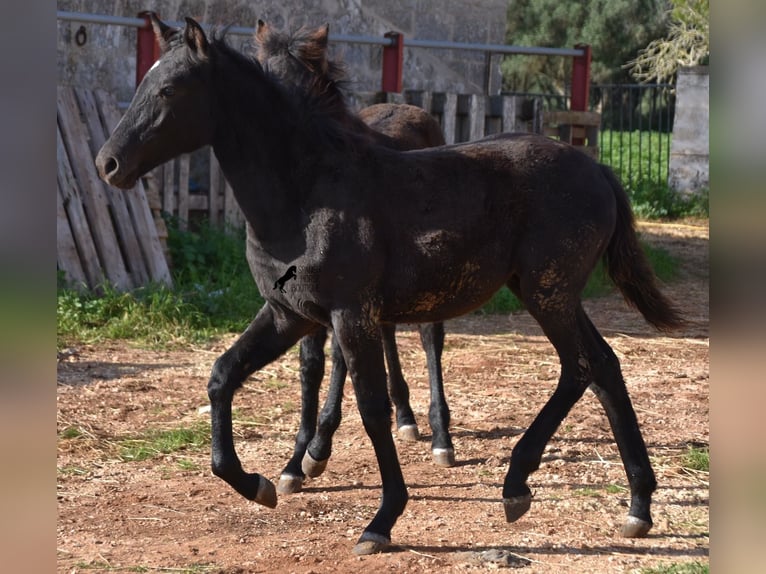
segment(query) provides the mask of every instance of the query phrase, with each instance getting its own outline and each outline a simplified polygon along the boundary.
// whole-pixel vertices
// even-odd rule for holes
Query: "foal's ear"
[[[329,27],[329,23],[327,23],[322,26],[316,29],[312,35],[312,39],[322,50],[326,50],[328,45]]]
[[[256,26],[254,37],[256,42],[261,45],[264,44],[270,32],[270,27],[267,23],[260,19],[258,19]]]
[[[149,12],[148,15],[157,40],[160,46],[162,53],[166,51],[171,40],[178,32],[178,30],[169,26],[160,20],[154,12]]]
[[[208,58],[209,46],[208,40],[201,26],[192,18],[186,17],[186,26],[184,30],[184,37],[187,44],[199,56],[203,58]]]

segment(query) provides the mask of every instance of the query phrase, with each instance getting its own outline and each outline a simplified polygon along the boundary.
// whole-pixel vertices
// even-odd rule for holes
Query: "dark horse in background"
[[[327,329],[321,326],[312,334],[302,338],[300,344],[302,398],[301,421],[293,455],[282,472],[277,487],[278,493],[300,492],[306,474],[312,477],[318,476],[325,468],[331,452],[332,436],[340,424],[343,387],[347,372],[345,362],[336,339],[332,339],[333,368],[326,402],[317,421],[318,395],[324,372],[324,347],[327,337]],[[279,33],[259,19],[255,32],[256,57],[265,70],[279,78],[283,83],[295,86],[322,85],[329,97],[343,98],[341,90],[345,76],[341,67],[328,58],[328,26],[312,29],[302,28],[292,34]],[[358,117],[348,114],[346,128],[376,144],[402,150],[439,146],[445,143],[439,123],[423,109],[408,104],[375,104],[361,110]],[[441,364],[441,358],[444,342],[444,325],[439,322],[419,325],[421,341],[426,354],[430,387],[429,423],[432,430],[432,453],[434,461],[441,466],[453,466],[455,462],[454,449],[449,432],[450,414],[444,393]],[[406,440],[417,440],[419,435],[415,417],[409,402],[409,390],[402,371],[395,340],[395,325],[385,324],[380,327],[387,368],[389,392],[395,408],[398,436]],[[253,251],[248,241],[248,254]]]
[[[374,448],[382,480],[380,507],[353,549],[358,555],[381,551],[391,543],[391,530],[407,504],[408,495],[391,432],[391,404],[388,396],[380,325],[442,321],[474,310],[505,284],[519,297],[557,351],[562,368],[556,390],[513,448],[502,491],[506,520],[515,521],[530,509],[532,496],[526,480],[539,466],[544,448],[573,405],[591,387],[605,410],[624,464],[631,493],[630,511],[621,531],[626,536],[644,536],[652,526],[650,507],[656,480],[616,355],[590,321],[581,303],[581,293],[597,261],[603,257],[610,276],[627,300],[657,329],[671,329],[684,324],[681,315],[662,294],[637,238],[628,196],[610,170],[567,144],[533,134],[503,134],[470,143],[404,152],[381,146],[347,128],[349,112],[343,101],[320,86],[287,86],[218,37],[209,37],[192,18],[180,31],[154,21],[163,52],[158,64],[145,76],[123,118],[95,159],[100,174],[107,183],[126,189],[151,168],[210,143],[251,228],[251,266],[266,303],[235,343],[215,362],[207,388],[211,404],[212,471],[248,499],[273,508],[277,501],[275,486],[263,476],[243,470],[232,440],[232,401],[247,376],[281,356],[300,339],[322,327],[334,330],[352,380],[361,419]],[[269,289],[291,264],[310,281],[285,294]]]

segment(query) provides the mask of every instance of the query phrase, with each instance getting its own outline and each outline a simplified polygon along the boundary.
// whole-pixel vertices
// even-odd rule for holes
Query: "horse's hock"
[[[78,289],[97,289],[106,282],[120,290],[127,290],[153,282],[171,285],[171,278],[163,244],[167,233],[156,203],[151,205],[144,187],[140,182],[130,190],[117,190],[103,183],[97,175],[93,159],[98,150],[119,121],[120,115],[114,98],[104,91],[59,86],[57,93],[57,267],[69,285]]]

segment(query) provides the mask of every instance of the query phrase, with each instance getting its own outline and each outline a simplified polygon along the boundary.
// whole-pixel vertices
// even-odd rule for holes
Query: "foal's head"
[[[213,46],[198,23],[188,17],[184,29],[174,29],[164,24],[152,14],[152,24],[163,54],[142,80],[126,113],[96,158],[96,165],[102,178],[110,184],[124,188],[132,187],[141,175],[180,154],[190,152],[211,142],[213,133],[212,60],[215,56]]]

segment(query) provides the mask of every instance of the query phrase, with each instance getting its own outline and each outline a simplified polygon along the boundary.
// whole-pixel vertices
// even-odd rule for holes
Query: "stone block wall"
[[[687,194],[698,192],[709,187],[709,71],[706,65],[679,69],[676,84],[676,103],[670,157],[668,183],[670,187],[680,193]]]
[[[129,0],[123,1],[93,0],[57,0],[57,10],[134,17],[143,10],[156,10],[165,20],[178,21],[189,15],[205,23],[253,27],[258,17],[281,29],[294,29],[302,25],[314,26],[329,22],[331,34],[381,36],[388,31],[399,31],[408,39],[504,44],[507,0],[280,0]],[[136,29],[131,27],[59,21],[57,44],[58,84],[103,88],[115,94],[120,101],[129,101],[134,90]],[[482,53],[405,47],[403,89],[472,93],[483,93],[485,80],[485,57]],[[353,91],[367,92],[380,90],[382,47],[334,42],[331,45],[332,55],[346,62]],[[500,88],[499,57],[494,57],[491,64],[490,91],[495,94]],[[243,36],[231,36],[233,45],[242,47],[250,39]],[[84,43],[78,44],[77,32],[82,25],[85,32]]]

